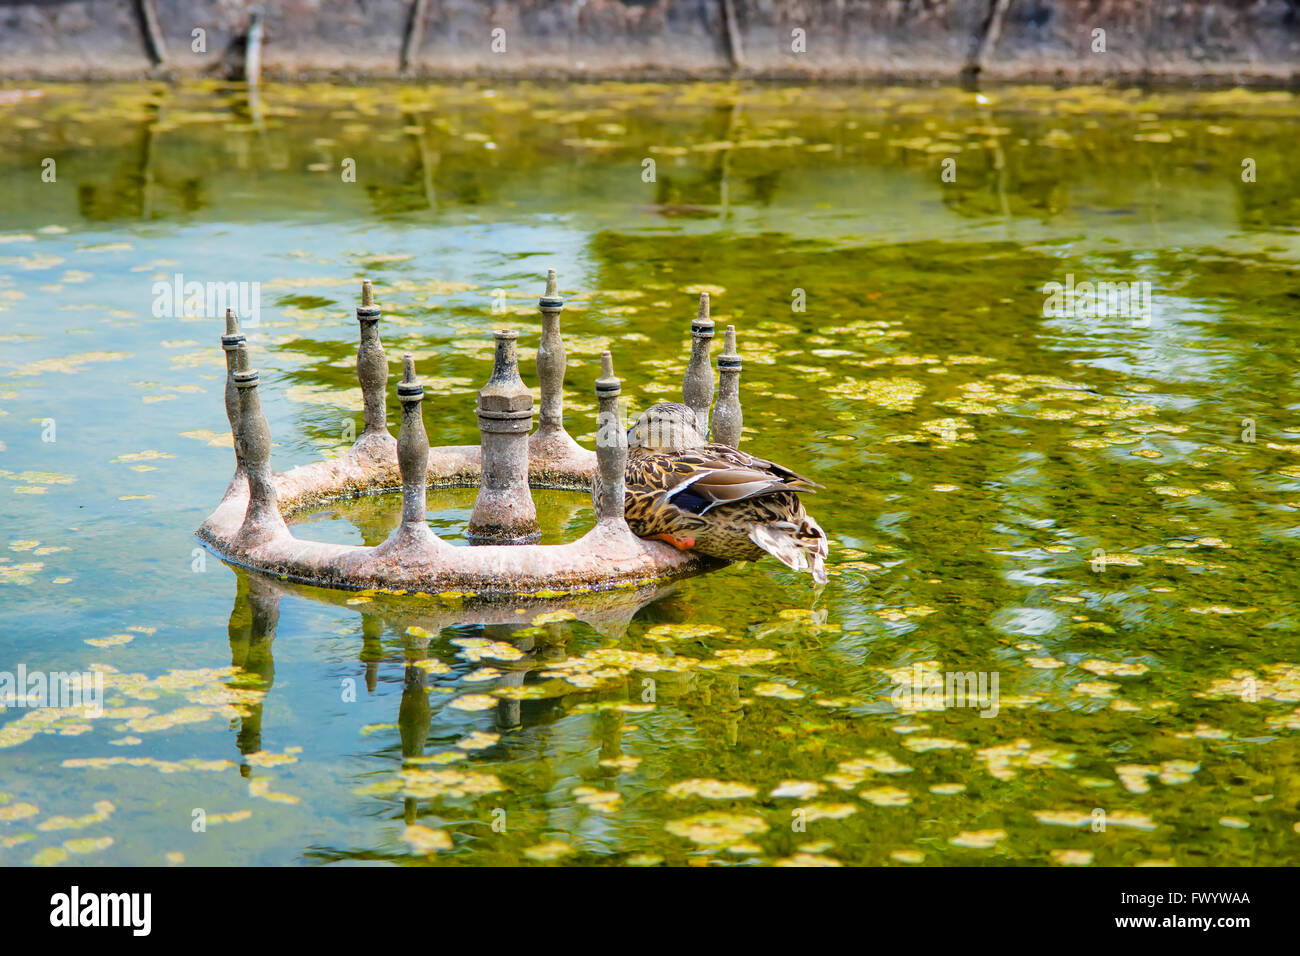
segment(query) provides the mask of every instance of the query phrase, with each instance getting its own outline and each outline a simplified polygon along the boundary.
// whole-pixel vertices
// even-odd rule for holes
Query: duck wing
[[[713,454],[707,449],[699,452],[688,452],[672,456],[672,481],[667,484],[659,500],[688,512],[699,515],[705,514],[717,505],[734,503],[769,494],[803,490],[798,485],[786,482],[784,478],[765,469],[738,464]]]
[[[766,472],[772,477],[787,483],[786,490],[796,491],[824,487],[820,484],[772,461],[756,457],[725,445],[710,443],[700,450],[714,458],[729,462],[739,467]]]

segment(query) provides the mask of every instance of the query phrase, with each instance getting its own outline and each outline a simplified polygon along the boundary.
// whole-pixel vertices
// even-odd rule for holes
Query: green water
[[[0,671],[104,670],[106,714],[13,707],[0,714],[0,863],[248,865],[358,861],[412,864],[1288,864],[1300,856],[1300,656],[1294,600],[1300,440],[1294,356],[1300,353],[1300,197],[1292,170],[1300,116],[1291,94],[905,90],[629,86],[472,87],[269,88],[255,105],[234,88],[140,86],[0,91]],[[739,328],[747,447],[825,484],[808,508],[831,535],[831,582],[822,590],[773,561],[733,566],[662,589],[505,612],[490,626],[453,600],[330,592],[280,583],[228,568],[192,538],[231,474],[217,319],[154,317],[154,281],[261,282],[260,323],[247,331],[281,470],[333,454],[362,420],[354,367],[356,280],[375,280],[390,360],[411,351],[426,382],[425,424],[435,444],[476,442],[472,395],[489,373],[492,328],[516,323],[529,384],[546,268],[561,273],[568,430],[590,445],[599,350],[610,346],[632,410],[678,394],[697,292],[712,291],[715,320]],[[1150,316],[1045,316],[1043,285],[1066,277],[1151,283]],[[919,664],[998,679],[998,708],[899,709]],[[341,502],[301,518],[299,531],[325,541],[376,543],[398,522],[397,499]],[[547,542],[577,538],[593,520],[587,495],[537,494]],[[449,539],[462,534],[474,491],[431,492],[430,521]]]

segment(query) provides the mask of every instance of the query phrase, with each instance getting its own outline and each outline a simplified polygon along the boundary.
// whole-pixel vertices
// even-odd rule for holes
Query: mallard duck
[[[795,571],[809,570],[819,584],[827,580],[824,564],[829,545],[823,529],[806,513],[798,495],[819,486],[784,467],[724,445],[709,442],[698,430],[693,410],[680,403],[659,403],[648,409],[628,432],[629,453],[625,479],[626,521],[637,536],[664,540],[675,547],[729,560],[756,560],[768,553]]]

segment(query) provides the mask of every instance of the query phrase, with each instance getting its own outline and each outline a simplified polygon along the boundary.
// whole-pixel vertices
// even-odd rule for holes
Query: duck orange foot
[[[652,537],[666,542],[680,550],[687,550],[692,549],[695,545],[695,539],[691,537],[679,539],[668,533],[653,535]]]

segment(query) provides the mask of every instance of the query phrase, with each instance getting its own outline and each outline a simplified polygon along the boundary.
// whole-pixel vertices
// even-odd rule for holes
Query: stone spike
[[[519,373],[517,340],[518,332],[512,329],[501,329],[494,332],[495,344],[493,366],[488,385],[496,384],[501,387],[513,387],[517,383],[522,386],[522,380]]]
[[[238,322],[232,310],[226,309],[226,333],[221,338],[227,369],[227,376],[224,393],[224,402],[231,431],[236,461],[235,478],[239,477],[245,473],[243,458],[238,439],[239,407],[238,389],[234,377],[236,373],[247,369],[248,359],[245,336],[238,330]]]
[[[271,452],[271,433],[258,396],[259,371],[248,368],[246,343],[237,348],[241,369],[233,374],[239,401],[239,423],[235,443],[241,450],[249,481],[249,502],[239,536],[246,545],[254,545],[265,539],[288,533],[278,506],[278,497],[270,466]]]
[[[537,368],[541,389],[540,418],[538,435],[541,440],[561,438],[563,431],[563,388],[566,366],[566,353],[560,329],[559,316],[564,304],[557,292],[556,271],[548,270],[546,291],[539,300],[538,307],[542,314],[542,331],[537,352]]]
[[[698,429],[703,434],[707,434],[710,408],[714,394],[714,382],[710,359],[711,340],[714,334],[714,323],[709,317],[709,294],[705,292],[700,295],[699,311],[691,326],[692,340],[692,353],[684,376],[682,389],[683,401],[694,412]]]
[[[596,448],[597,466],[592,492],[592,499],[598,521],[624,522],[625,472],[628,454],[626,433],[619,416],[618,399],[621,392],[621,381],[614,375],[611,351],[601,352],[601,376],[594,385],[599,407]]]
[[[363,435],[388,435],[386,417],[386,391],[388,376],[387,358],[379,334],[380,308],[374,304],[370,280],[363,280],[361,302],[356,311],[360,331],[357,361],[357,376],[362,389],[364,402],[364,420]]]
[[[403,378],[397,387],[397,393],[402,405],[402,416],[397,442],[397,456],[402,481],[403,503],[401,532],[408,536],[414,534],[422,538],[435,537],[425,521],[429,443],[422,416],[423,387],[416,377],[414,359],[410,353],[403,354]]]
[[[540,534],[529,482],[529,453],[528,434],[531,429],[533,409],[532,395],[519,376],[517,343],[518,333],[513,330],[500,330],[495,333],[496,345],[492,376],[479,392],[477,410],[481,439],[481,476],[479,492],[467,530],[467,536],[472,542],[510,544],[534,541]]]
[[[711,435],[713,441],[733,447],[738,447],[743,429],[743,416],[739,393],[739,383],[742,361],[736,347],[735,326],[727,325],[724,351],[718,360],[719,380],[718,397],[713,409]]]

